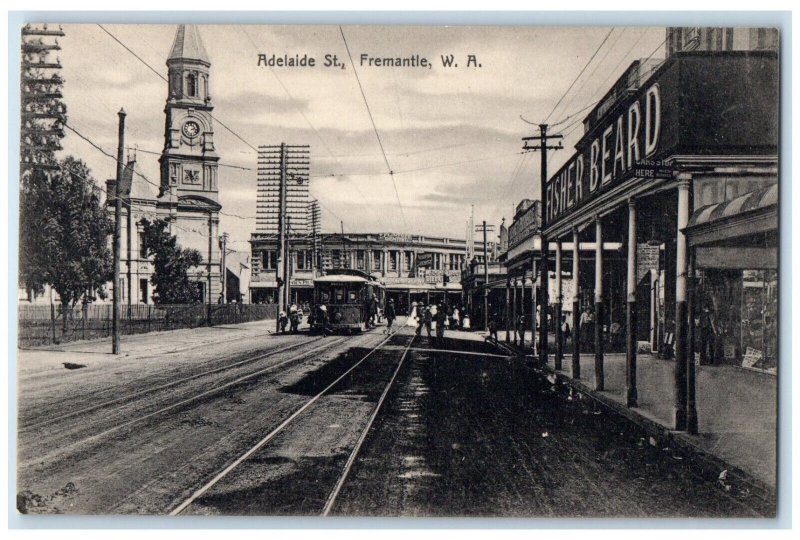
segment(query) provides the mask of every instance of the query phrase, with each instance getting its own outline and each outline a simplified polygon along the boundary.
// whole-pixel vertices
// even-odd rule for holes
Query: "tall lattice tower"
[[[61,27],[54,29],[45,24],[38,26],[27,24],[21,29],[21,143],[20,162],[21,182],[24,187],[27,180],[35,169],[45,170],[57,168],[55,153],[62,149],[60,141],[64,136],[64,125],[66,121],[66,106],[62,100],[63,79],[60,74],[61,66],[60,60],[51,58],[51,53],[61,49],[57,39],[65,35]]]
[[[285,179],[286,202],[285,200],[286,216],[291,226],[291,235],[309,235],[312,224],[309,214],[309,205],[311,201],[309,190],[309,175],[310,151],[308,146],[278,145],[259,146],[257,188],[256,233],[279,234],[281,177]]]

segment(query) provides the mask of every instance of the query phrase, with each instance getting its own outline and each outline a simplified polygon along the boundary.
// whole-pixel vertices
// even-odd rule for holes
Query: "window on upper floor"
[[[197,77],[194,73],[189,73],[186,78],[186,86],[187,90],[186,92],[187,96],[192,97],[197,97],[198,93],[198,84]]]
[[[266,250],[262,252],[262,270],[272,270],[276,269],[276,251],[272,250]]]
[[[138,233],[139,254],[140,258],[145,259],[146,259],[148,255],[147,252],[144,239],[144,235],[143,231]]]

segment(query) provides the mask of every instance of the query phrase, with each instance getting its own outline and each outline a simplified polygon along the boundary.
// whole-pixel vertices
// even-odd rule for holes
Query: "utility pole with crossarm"
[[[483,259],[484,273],[483,296],[483,313],[484,331],[488,331],[488,291],[489,287],[488,268],[487,237],[487,232],[494,232],[494,225],[487,225],[486,221],[484,220],[481,225],[475,226],[475,232],[483,232]]]
[[[560,139],[564,137],[560,134],[548,135],[547,130],[548,124],[538,124],[539,134],[534,136],[521,138],[524,142],[523,151],[541,151],[540,193],[542,210],[541,221],[541,230],[540,234],[541,242],[540,265],[540,293],[539,297],[540,311],[539,338],[539,360],[542,365],[547,364],[548,352],[548,309],[549,305],[548,292],[548,240],[544,232],[547,225],[547,198],[545,194],[547,178],[547,150],[559,150],[564,148],[560,143],[556,145],[548,145],[548,139]],[[529,145],[529,141],[538,141],[538,146]],[[560,314],[556,314],[559,318],[555,320],[560,321]]]

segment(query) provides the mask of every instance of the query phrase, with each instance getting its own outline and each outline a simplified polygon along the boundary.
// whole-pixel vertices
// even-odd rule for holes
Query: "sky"
[[[551,132],[564,133],[564,149],[548,153],[548,169],[552,173],[571,156],[582,131],[581,121],[634,59],[664,57],[665,28],[625,27],[537,27],[343,26],[309,26],[203,25],[199,29],[212,64],[210,87],[215,117],[231,130],[215,124],[215,143],[221,166],[219,171],[220,225],[234,249],[248,251],[247,241],[255,230],[257,146],[271,144],[308,144],[311,148],[311,194],[322,203],[322,231],[391,232],[464,238],[472,205],[476,222],[511,224],[514,206],[523,198],[539,199],[539,152],[521,154],[522,138],[536,133],[536,128],[523,121],[552,124]],[[102,25],[64,25],[65,36],[59,40],[69,124],[111,154],[116,155],[117,110],[126,109],[126,145],[137,148],[137,169],[154,183],[159,184],[158,156],[164,145],[164,109],[167,93],[165,62],[175,35],[176,25]],[[68,130],[62,155],[72,154],[87,162],[98,182],[115,176],[115,162]],[[360,66],[361,54],[375,57],[420,55],[432,63],[432,68]],[[258,54],[315,57],[316,67],[259,67]],[[322,66],[326,54],[336,55],[345,68]],[[442,68],[441,55],[454,55],[458,68]],[[352,55],[363,93],[348,57],[342,32]],[[466,66],[469,54],[475,55],[481,68]],[[155,194],[155,188],[144,183],[139,187]],[[127,51],[109,32],[132,51]]]

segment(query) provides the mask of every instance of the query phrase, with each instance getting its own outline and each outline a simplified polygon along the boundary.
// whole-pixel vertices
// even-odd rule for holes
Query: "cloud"
[[[474,204],[476,216],[497,223],[520,198],[537,196],[539,155],[520,156],[521,138],[533,131],[519,116],[542,122],[599,45],[609,28],[344,26],[344,32],[356,63],[362,53],[377,56],[423,55],[434,63],[433,69],[356,67],[366,102],[349,61],[346,70],[322,67],[325,54],[348,58],[338,26],[307,26],[203,25],[200,30],[212,63],[210,85],[216,119],[215,141],[221,164],[254,169],[220,168],[220,199],[223,205],[222,226],[236,242],[245,242],[254,230],[254,219],[240,220],[231,215],[255,216],[256,154],[251,146],[283,143],[311,145],[311,191],[323,204],[323,228],[334,231],[343,219],[346,230],[416,232],[463,237],[464,222]],[[116,149],[117,111],[123,106],[127,113],[126,144],[140,148],[138,167],[149,178],[158,183],[158,156],[143,151],[160,152],[164,145],[165,63],[175,32],[175,25],[109,25],[105,28],[141,58],[141,62],[96,25],[66,25],[60,56],[66,81],[64,92],[70,123],[113,155]],[[649,55],[664,38],[664,29],[631,29],[624,32],[613,50],[592,65],[592,79],[580,80],[548,121],[555,122],[603,95],[633,59]],[[64,140],[65,151],[85,159],[98,180],[114,176],[115,163],[70,132]],[[265,68],[257,66],[258,53],[314,55],[320,64],[314,68]],[[568,158],[581,125],[564,140],[566,149],[551,156],[552,171]],[[440,56],[454,54],[460,68],[442,68]],[[466,57],[474,53],[482,68],[466,68]]]

